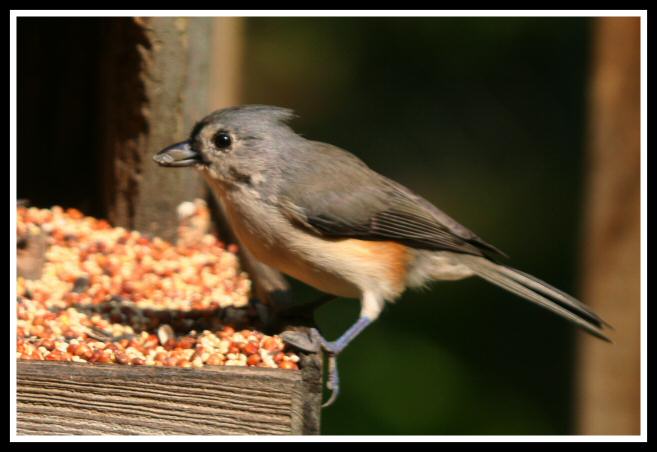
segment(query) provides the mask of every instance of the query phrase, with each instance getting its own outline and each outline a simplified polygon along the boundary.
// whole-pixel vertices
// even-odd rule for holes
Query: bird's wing
[[[281,193],[279,205],[285,215],[295,224],[324,237],[337,238],[358,238],[364,240],[385,240],[394,241],[417,249],[442,250],[488,257],[493,259],[504,254],[461,225],[427,201],[399,184],[369,169],[364,163],[345,151],[330,145],[315,143],[315,148],[318,152],[317,159],[311,168],[299,168],[290,180],[294,181]]]

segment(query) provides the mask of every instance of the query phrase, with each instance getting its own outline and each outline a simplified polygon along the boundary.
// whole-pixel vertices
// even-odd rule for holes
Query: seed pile
[[[297,369],[298,356],[285,350],[285,345],[278,336],[269,336],[245,326],[255,324],[256,311],[249,301],[250,281],[245,273],[240,271],[235,246],[226,247],[214,237],[199,230],[199,226],[207,223],[207,209],[201,201],[181,205],[179,239],[175,245],[158,238],[149,238],[137,232],[111,226],[105,221],[86,216],[74,209],[18,208],[17,231],[19,250],[17,357],[21,359],[51,360],[188,367],[201,367],[205,365],[240,365]],[[21,245],[38,239],[45,240],[45,256],[38,280],[21,276]]]

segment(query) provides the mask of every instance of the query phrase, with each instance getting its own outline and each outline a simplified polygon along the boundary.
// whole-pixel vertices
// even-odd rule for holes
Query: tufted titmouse
[[[188,140],[167,147],[154,156],[155,162],[166,167],[196,166],[225,209],[235,233],[243,245],[260,261],[329,294],[361,300],[360,318],[337,340],[328,342],[314,329],[312,338],[304,338],[293,332],[283,338],[302,348],[311,349],[321,346],[333,360],[329,375],[329,385],[333,392],[328,406],[338,395],[338,379],[335,357],[381,313],[386,301],[392,302],[408,288],[420,287],[434,280],[456,280],[475,275],[563,316],[595,336],[610,341],[602,330],[608,324],[575,298],[528,274],[499,263],[502,252],[405,187],[375,172],[353,154],[332,145],[306,139],[295,133],[286,123],[295,116],[291,110],[272,106],[250,105],[217,110],[196,124]]]

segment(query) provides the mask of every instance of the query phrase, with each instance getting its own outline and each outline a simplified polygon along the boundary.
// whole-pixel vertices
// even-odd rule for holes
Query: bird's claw
[[[332,405],[339,395],[339,376],[337,366],[337,358],[338,350],[334,343],[326,341],[315,328],[311,328],[308,333],[300,331],[286,331],[280,334],[283,341],[303,351],[314,353],[324,350],[328,356],[328,377],[326,386],[331,392],[329,399],[322,405],[322,409]]]
[[[303,351],[311,353],[318,353],[322,348],[323,344],[316,329],[313,328],[307,333],[303,331],[295,331],[291,330],[282,332],[280,336],[283,340],[285,342]]]
[[[337,398],[339,394],[339,376],[337,366],[337,356],[334,354],[329,354],[328,358],[329,372],[328,380],[326,386],[332,392],[328,400],[322,404],[322,408],[326,408],[330,406],[334,403]]]

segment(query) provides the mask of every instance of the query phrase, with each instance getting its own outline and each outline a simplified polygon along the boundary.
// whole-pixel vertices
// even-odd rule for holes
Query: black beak
[[[203,157],[197,152],[192,149],[190,144],[187,140],[164,148],[153,157],[153,160],[161,166],[168,167],[186,167],[198,164],[205,163]]]

